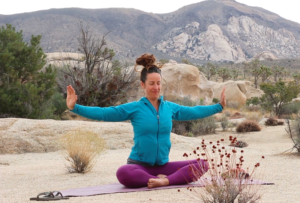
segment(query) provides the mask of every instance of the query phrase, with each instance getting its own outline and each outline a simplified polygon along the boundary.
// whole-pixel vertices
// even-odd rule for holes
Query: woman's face
[[[161,85],[161,77],[159,73],[149,73],[147,74],[147,78],[144,84],[141,80],[141,85],[142,87],[145,91],[146,97],[149,99],[158,99],[160,95]]]

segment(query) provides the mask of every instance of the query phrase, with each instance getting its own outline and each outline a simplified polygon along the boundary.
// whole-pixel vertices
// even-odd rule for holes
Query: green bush
[[[249,99],[247,99],[246,104],[248,106],[252,105],[250,104],[254,105],[258,105],[260,102],[258,97],[253,97]]]
[[[220,102],[220,100],[216,98],[213,98],[212,103],[215,103],[216,104]]]
[[[282,114],[297,114],[300,110],[300,102],[295,102],[287,104],[282,107]]]
[[[266,110],[272,111],[273,112],[278,116],[282,115],[283,113],[283,107],[289,103],[294,97],[295,99],[300,92],[300,90],[299,85],[296,84],[292,82],[286,83],[285,83],[281,81],[275,84],[267,83],[263,83],[259,86],[264,92],[265,94],[259,99],[260,101],[260,105]]]
[[[46,57],[40,45],[41,36],[31,36],[30,43],[26,43],[23,39],[22,31],[18,32],[11,25],[7,24],[5,28],[3,25],[0,29],[0,110],[1,114],[17,117],[40,119],[49,118],[53,114],[52,112],[54,108],[49,101],[55,91],[55,82],[56,72],[50,65],[45,67],[46,63]]]
[[[67,110],[66,101],[61,93],[58,92],[60,91],[56,91],[53,95],[51,99],[51,103],[55,109],[53,113],[55,117],[56,115],[59,119],[60,117],[65,110]]]
[[[217,125],[215,121],[215,117],[214,116],[210,116],[202,119],[198,119],[198,120],[192,122],[191,130],[194,135],[203,135],[215,133],[215,129],[217,128]]]

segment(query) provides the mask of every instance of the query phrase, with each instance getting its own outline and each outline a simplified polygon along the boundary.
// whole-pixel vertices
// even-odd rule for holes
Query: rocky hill
[[[45,52],[55,52],[60,51],[77,52],[77,39],[79,35],[78,22],[89,24],[95,34],[102,35],[109,32],[106,38],[110,47],[115,49],[118,58],[132,59],[145,52],[155,53],[158,58],[170,58],[177,59],[186,58],[198,61],[232,61],[237,62],[249,59],[263,52],[272,54],[276,58],[297,58],[300,54],[300,24],[285,19],[276,14],[257,7],[250,7],[232,0],[209,0],[186,6],[174,12],[166,14],[158,14],[148,13],[134,9],[115,8],[111,9],[81,9],[77,8],[59,9],[53,9],[29,13],[10,15],[0,15],[0,26],[10,22],[17,30],[23,30],[25,40],[29,40],[31,35],[43,35],[41,44]]]

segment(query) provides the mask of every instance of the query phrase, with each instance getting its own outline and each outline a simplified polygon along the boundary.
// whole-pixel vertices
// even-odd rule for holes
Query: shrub
[[[246,100],[246,105],[248,106],[252,105],[256,105],[260,104],[260,101],[258,97],[253,97],[251,98]]]
[[[196,182],[206,187],[188,187],[189,196],[202,202],[207,203],[228,203],[239,202],[243,203],[250,202],[255,203],[261,198],[260,189],[261,186],[257,185],[251,185],[251,183],[256,176],[257,178],[257,171],[260,166],[260,162],[256,163],[251,170],[249,166],[245,169],[242,167],[246,167],[244,157],[244,151],[236,149],[235,147],[229,148],[224,145],[224,138],[215,143],[202,140],[201,145],[195,149],[194,149],[192,153],[184,153],[183,156],[188,158],[188,154],[196,156],[198,160],[203,159],[208,163],[208,170],[204,176],[203,171],[204,166],[199,162],[199,167],[190,166],[190,174]],[[232,145],[238,141],[230,135],[229,140]],[[263,155],[260,161],[265,158]]]
[[[293,150],[295,148],[299,154],[300,152],[300,117],[298,116],[295,120],[291,121],[288,118],[287,121],[287,126],[286,130],[289,135],[291,140],[292,140],[294,145],[292,149]]]
[[[244,106],[245,109],[249,111],[261,111],[262,109],[260,105],[250,105],[248,106]]]
[[[261,129],[260,125],[255,121],[251,120],[246,120],[242,122],[237,126],[236,131],[239,132],[245,132],[260,131]]]
[[[248,112],[246,113],[245,114],[245,118],[248,120],[252,120],[258,122],[263,118],[263,115],[259,112]]]
[[[236,112],[230,116],[230,119],[233,119],[244,118],[244,117],[240,112]]]
[[[278,121],[278,125],[284,125],[284,122],[282,121]]]
[[[214,116],[210,116],[205,118],[196,120],[197,121],[192,121],[192,123],[191,130],[194,135],[202,135],[215,133],[216,127],[217,129],[217,124],[216,124]]]
[[[63,135],[61,142],[64,149],[65,149],[64,154],[65,159],[69,162],[70,166],[67,166],[67,170],[71,173],[85,173],[90,171],[93,167],[96,162],[96,157],[105,150],[105,140],[94,133],[89,131],[75,130]]]
[[[55,110],[52,113],[59,118],[60,118],[60,117],[63,113],[66,109],[67,111],[66,101],[62,95],[57,91],[56,91],[51,98],[51,102],[54,107]]]
[[[300,102],[295,102],[287,104],[282,107],[282,114],[297,114],[300,110]]]
[[[217,127],[214,116],[210,116],[202,119],[193,120],[189,121],[177,121],[173,120],[173,123],[172,132],[181,135],[187,135],[191,132],[194,136],[215,133],[215,130]],[[203,100],[195,101],[191,100],[190,97],[185,97],[181,100],[173,101],[181,105],[186,106],[192,106],[201,105],[203,104]]]
[[[229,125],[229,121],[226,115],[223,115],[221,118],[220,123],[221,121],[221,126],[223,130],[223,131],[227,130],[227,129]]]
[[[215,104],[220,102],[220,100],[216,98],[213,98],[212,103],[216,103]]]
[[[270,126],[277,126],[278,124],[278,123],[277,119],[276,119],[272,117],[268,118],[265,122],[265,125]]]

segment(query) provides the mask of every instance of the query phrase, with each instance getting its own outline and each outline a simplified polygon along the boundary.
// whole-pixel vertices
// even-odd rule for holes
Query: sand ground
[[[30,202],[29,198],[35,196],[41,192],[93,186],[118,182],[115,174],[117,169],[125,163],[130,152],[130,148],[124,149],[111,149],[99,157],[97,163],[91,172],[84,174],[74,174],[67,173],[65,166],[65,162],[61,152],[13,154],[0,155],[0,202],[7,203],[11,203]],[[244,149],[245,165],[253,166],[258,161],[263,154],[266,158],[261,163],[259,174],[262,179],[269,182],[274,182],[275,185],[260,186],[263,195],[260,202],[281,203],[296,203],[300,202],[300,175],[299,171],[300,165],[300,156],[294,153],[286,154],[281,153],[291,148],[292,144],[285,131],[283,126],[276,126],[274,127],[263,127],[262,131],[253,133],[239,134],[232,132],[217,132],[217,134],[194,138],[184,137],[180,136],[180,139],[184,139],[185,143],[177,142],[173,143],[170,155],[170,161],[185,160],[182,153],[190,152],[193,147],[197,147],[203,138],[207,140],[216,141],[217,139],[226,138],[230,135],[236,136],[240,140],[246,141],[250,146]],[[71,197],[67,202],[116,202],[120,203],[131,202],[198,202],[188,197],[187,193],[177,191],[177,189],[171,189],[167,190],[159,190],[147,192],[142,192],[111,194],[86,197]]]

